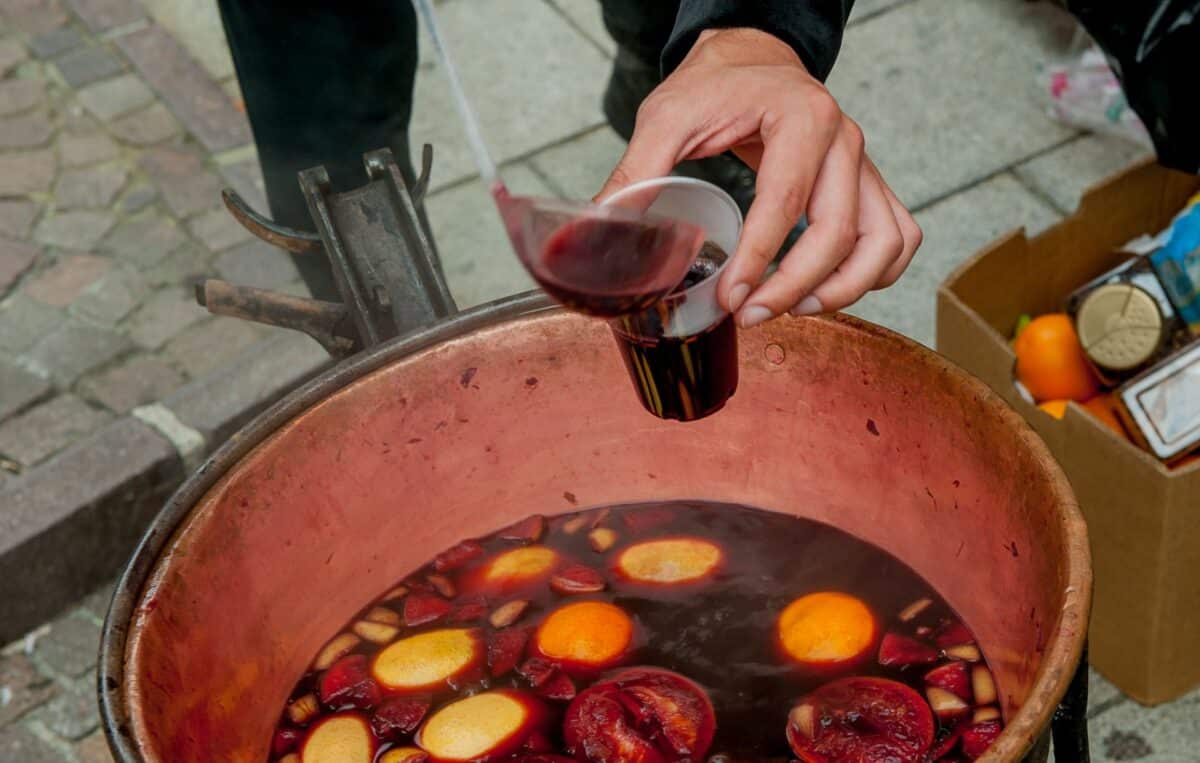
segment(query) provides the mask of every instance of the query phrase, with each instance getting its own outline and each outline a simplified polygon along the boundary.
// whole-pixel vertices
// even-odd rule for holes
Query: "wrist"
[[[707,29],[701,32],[684,62],[689,58],[702,51],[706,53],[712,52],[729,62],[748,65],[775,64],[794,65],[808,71],[799,56],[792,47],[779,38],[765,31],[749,27]]]

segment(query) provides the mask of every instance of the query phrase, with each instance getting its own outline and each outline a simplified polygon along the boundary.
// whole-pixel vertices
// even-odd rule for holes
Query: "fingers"
[[[851,252],[829,276],[814,289],[809,297],[796,304],[792,311],[794,315],[836,311],[852,304],[873,288],[900,257],[904,248],[904,240],[890,203],[877,176],[864,164],[860,170],[858,238]]]
[[[899,200],[884,180],[878,169],[868,157],[864,163],[877,180],[891,208],[903,239],[903,246],[901,254],[885,272],[873,288],[880,289],[893,285],[908,267],[923,241],[923,232],[909,211]]]
[[[634,130],[624,154],[593,201],[599,202],[627,186],[639,181],[668,175],[675,167],[688,136],[685,126],[689,119],[675,111],[673,116],[665,114],[659,100],[651,96],[646,99],[638,111]]]
[[[743,262],[736,260],[729,266],[741,265],[733,277],[744,283],[754,283],[774,256],[787,233],[807,208],[809,227],[785,257],[774,276],[753,291],[738,314],[738,325],[748,328],[785,312],[807,295],[843,261],[853,248],[858,237],[859,192],[863,153],[862,134],[854,123],[847,119],[841,121],[835,138],[827,151],[806,204],[797,202],[795,194],[803,194],[805,187],[793,187],[791,199],[780,189],[776,205],[763,205],[763,177],[781,160],[771,155],[776,143],[768,142],[760,169],[759,187],[737,255]],[[758,239],[746,246],[756,211],[759,215]],[[791,149],[816,152],[816,148],[785,138]],[[780,182],[788,182],[786,174],[782,179],[774,178]]]

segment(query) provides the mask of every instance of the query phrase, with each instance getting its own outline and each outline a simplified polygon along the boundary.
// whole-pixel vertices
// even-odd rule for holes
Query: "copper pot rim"
[[[174,492],[143,535],[119,579],[104,622],[100,642],[97,690],[103,728],[111,750],[119,763],[145,763],[132,732],[123,678],[134,610],[163,553],[206,493],[250,452],[303,411],[359,379],[391,363],[477,330],[563,308],[538,291],[531,291],[476,306],[433,325],[412,332],[355,355],[311,379],[266,409],[219,447]],[[1028,700],[1007,723],[1004,731],[980,762],[1019,761],[1048,727],[1082,657],[1086,633],[1092,602],[1092,571],[1086,524],[1067,478],[1043,441],[1021,416],[984,382],[929,348],[878,325],[841,313],[835,315],[798,319],[824,321],[844,331],[865,334],[892,344],[896,351],[917,354],[936,369],[950,374],[985,406],[998,412],[1045,471],[1053,494],[1058,497],[1059,530],[1066,539],[1067,600],[1047,641],[1047,648]]]

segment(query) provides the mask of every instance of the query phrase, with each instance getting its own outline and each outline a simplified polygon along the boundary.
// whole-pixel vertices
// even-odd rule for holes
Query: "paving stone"
[[[0,304],[0,325],[3,329],[0,333],[0,350],[15,354],[26,351],[38,341],[47,335],[66,318],[62,311],[33,298],[24,293],[18,292]]]
[[[114,579],[98,587],[82,600],[81,605],[99,620],[103,620],[106,616],[115,591],[117,581]]]
[[[54,152],[50,150],[43,150],[10,154],[0,154],[0,196],[21,196],[31,192],[48,191],[54,178],[55,166]]]
[[[119,211],[128,214],[134,214],[144,209],[158,199],[159,194],[154,188],[144,184],[139,184],[130,188],[124,195],[118,204]]]
[[[65,24],[69,19],[57,0],[12,0],[0,11],[12,28],[33,36],[45,34]]]
[[[64,394],[37,406],[11,419],[0,426],[0,453],[28,467],[38,463],[75,440],[95,430],[111,419],[111,415],[93,408],[74,395]]]
[[[106,134],[99,132],[84,134],[62,134],[57,141],[60,161],[64,167],[82,167],[112,160],[118,156],[120,151],[116,143]]]
[[[144,17],[144,12],[137,0],[66,0],[67,4],[80,16],[91,31],[100,32],[134,23]]]
[[[41,243],[66,249],[81,250],[91,250],[115,224],[115,217],[108,211],[74,210],[59,213],[43,218],[35,229],[34,238]]]
[[[224,80],[234,76],[234,66],[227,46],[222,20],[215,4],[207,3],[197,3],[192,0],[147,0],[147,10],[155,20],[186,48],[189,54],[199,62],[214,80]]]
[[[101,251],[111,253],[126,262],[142,267],[150,267],[160,262],[187,240],[185,235],[171,220],[161,217],[148,216],[120,223],[103,241],[99,247]]]
[[[11,70],[28,58],[28,55],[24,46],[14,39],[0,40],[0,77],[7,75]]]
[[[193,236],[212,252],[218,252],[237,244],[243,243],[254,238],[250,232],[233,218],[226,208],[219,208],[197,216],[190,221],[188,226]]]
[[[0,423],[47,396],[52,390],[50,383],[27,370],[6,361],[0,359]]]
[[[580,199],[589,199],[598,192],[623,154],[627,144],[612,130],[606,126],[564,144],[542,151],[530,158],[529,163],[552,183],[555,190],[561,191],[567,198]]]
[[[255,158],[248,160],[219,166],[221,176],[242,198],[251,208],[269,217],[269,209],[266,198],[265,186],[259,161]]]
[[[158,512],[166,495],[182,479],[182,467],[177,454],[168,441],[142,422],[125,416],[72,445],[51,460],[1,487],[0,505],[5,507],[5,532],[0,533],[0,601],[5,602],[4,618],[0,618],[0,643],[7,643],[54,617],[94,589],[98,581],[111,580],[123,565],[152,517]],[[94,706],[94,679],[80,681]],[[79,553],[67,554],[63,549],[78,549]]]
[[[70,304],[89,286],[101,278],[112,266],[112,261],[106,258],[92,255],[70,255],[63,258],[28,283],[25,288],[25,293],[47,304],[60,307]]]
[[[1089,715],[1095,711],[1100,706],[1108,704],[1123,697],[1122,691],[1093,668],[1089,666],[1089,678],[1088,697]]]
[[[155,286],[177,286],[184,285],[190,287],[203,278],[215,276],[215,271],[205,251],[197,245],[187,245],[173,252],[160,262],[146,271],[147,280]]]
[[[987,0],[915,0],[896,7],[881,17],[849,28],[828,86],[846,112],[863,125],[869,153],[903,202],[917,208],[1069,139],[1077,132],[1056,122],[1046,114],[1046,99],[1036,82],[1039,64],[1058,54],[1043,36],[1043,25],[1025,8],[1036,4]]]
[[[137,147],[145,147],[161,143],[179,134],[182,130],[181,125],[164,105],[156,102],[144,110],[115,120],[110,126],[112,133],[125,144]]]
[[[203,158],[195,152],[180,148],[157,148],[145,152],[141,159],[141,166],[159,190],[167,204],[175,215],[181,218],[216,207],[220,201],[220,183],[204,166]]]
[[[580,34],[549,5],[525,0],[495,0],[486,3],[448,2],[438,6],[438,15],[450,49],[459,52],[457,61],[465,89],[473,101],[498,161],[505,162],[604,122],[599,106],[610,68],[609,57],[581,39]],[[427,142],[436,145],[435,189],[470,176],[476,172],[442,72],[434,63],[431,44],[422,31],[419,67],[415,85],[413,118],[409,133],[414,150]]]
[[[90,85],[78,91],[78,98],[88,111],[102,121],[107,122],[146,106],[154,100],[154,95],[146,85],[135,75],[130,73]]]
[[[57,687],[47,678],[41,675],[26,655],[19,652],[0,656],[0,696],[6,697],[4,701],[0,701],[0,731],[32,709],[45,703],[57,694]],[[14,761],[23,760],[18,758],[0,758]]]
[[[93,369],[110,362],[130,349],[131,345],[127,338],[104,328],[69,320],[36,343],[26,356],[30,365],[35,371],[44,371],[51,375],[58,384],[65,386]]]
[[[11,79],[0,82],[0,116],[10,116],[30,109],[36,105],[43,102],[45,98],[45,83],[39,79]]]
[[[299,333],[275,330],[272,336],[251,346],[231,362],[227,362],[215,376],[192,382],[165,400],[164,404],[185,424],[201,432],[210,444],[223,443],[248,421],[269,405],[331,362],[328,356],[313,339]]]
[[[101,208],[108,207],[126,183],[128,174],[122,167],[111,165],[63,171],[54,190],[56,204],[59,209],[86,208]]]
[[[616,45],[604,25],[601,10],[601,3],[591,0],[550,0],[553,5],[575,25],[587,37],[588,41],[601,48],[603,52],[610,56],[615,55]]]
[[[0,120],[0,149],[24,149],[41,147],[48,143],[53,134],[54,130],[47,113],[39,110],[31,113]]]
[[[95,693],[95,680],[89,677],[75,682],[59,693],[57,697],[33,713],[32,717],[39,721],[53,733],[70,741],[77,741],[87,736],[99,727],[100,722]]]
[[[216,317],[186,329],[166,344],[164,354],[175,366],[181,369],[191,378],[198,378],[218,369],[238,356],[246,348],[262,339],[266,330],[259,325],[233,318]]]
[[[427,213],[452,293],[460,307],[467,307],[533,288],[534,284],[515,256],[490,196],[479,182],[470,183],[433,194],[427,201]],[[537,195],[554,195],[537,175],[521,164],[504,168],[505,178],[513,192]]]
[[[1152,155],[1152,151],[1134,143],[1119,138],[1087,135],[1016,167],[1013,171],[1025,184],[1052,201],[1061,212],[1068,214],[1075,212],[1084,191],[1115,173]]]
[[[110,751],[103,731],[97,731],[87,737],[77,744],[74,751],[80,763],[113,763],[114,759]]]
[[[27,235],[38,212],[38,205],[33,202],[21,200],[0,200],[0,235],[21,239]]]
[[[32,266],[40,252],[39,248],[30,244],[5,238],[0,238],[0,294],[4,293],[17,279]]]
[[[252,140],[246,116],[236,110],[224,92],[208,74],[166,30],[156,24],[120,37],[116,42],[139,71],[185,126],[209,151],[216,152],[247,144]]]
[[[153,356],[139,355],[126,362],[122,363],[82,381],[78,386],[79,394],[102,405],[118,414],[124,414],[139,406],[155,402],[162,399],[181,386],[185,380],[181,374]]]
[[[278,248],[259,240],[254,239],[232,249],[219,257],[214,264],[221,277],[234,284],[270,289],[278,287],[297,278],[298,272],[290,255]]]
[[[79,88],[120,73],[126,68],[119,58],[101,45],[92,45],[70,53],[57,60],[54,65],[66,83],[73,88]]]
[[[188,288],[173,287],[161,290],[152,295],[140,309],[131,317],[126,326],[129,336],[136,344],[145,349],[158,349],[168,340],[207,317],[207,311],[196,303],[193,291]]]
[[[59,753],[22,726],[13,724],[6,727],[0,727],[0,760],[16,763],[63,763],[63,759]]]
[[[985,245],[1014,228],[1024,224],[1031,236],[1058,221],[1059,216],[1054,210],[1030,193],[1010,174],[1004,174],[938,203],[917,214],[916,218],[924,233],[924,242],[906,272],[896,284],[886,290],[871,292],[847,312],[891,328],[931,347],[935,338],[936,289],[949,273]]]
[[[1150,763],[1191,763],[1196,760],[1196,740],[1200,738],[1200,691],[1195,691],[1177,700],[1152,708],[1143,707],[1133,702],[1122,703],[1089,721],[1089,733],[1093,760],[1098,762],[1144,760]]]
[[[51,623],[48,631],[37,640],[35,651],[35,656],[55,673],[70,678],[78,678],[96,667],[98,646],[100,641],[100,626],[80,609],[66,615]]]
[[[144,278],[138,271],[128,266],[114,268],[89,287],[71,304],[71,312],[88,320],[108,326],[114,326],[133,311],[144,299],[149,291],[149,287]]]
[[[29,49],[39,58],[48,59],[58,56],[83,44],[83,38],[79,31],[72,27],[60,27],[35,36],[29,41]]]
[[[855,0],[849,22],[851,24],[858,23],[875,17],[886,11],[912,0]]]

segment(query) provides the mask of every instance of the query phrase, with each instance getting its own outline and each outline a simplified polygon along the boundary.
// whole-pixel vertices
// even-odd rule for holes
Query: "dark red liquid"
[[[732,316],[728,316],[716,325],[698,334],[681,338],[668,337],[649,339],[624,333],[614,325],[613,332],[619,349],[643,405],[658,417],[683,421],[693,421],[717,412],[736,391],[738,380],[737,335]]]
[[[564,727],[570,720],[571,695],[550,696],[555,679],[537,685],[523,666],[537,643],[537,627],[556,609],[583,601],[605,601],[621,609],[634,623],[633,643],[617,665],[599,675],[571,674],[568,693],[575,696],[632,666],[650,666],[675,672],[697,684],[712,704],[711,745],[693,758],[666,754],[663,761],[784,761],[796,758],[788,743],[789,713],[818,689],[850,676],[899,682],[915,691],[888,684],[921,704],[929,732],[928,747],[902,763],[963,759],[964,744],[954,734],[970,730],[972,745],[1002,721],[976,721],[973,712],[995,713],[995,697],[974,701],[972,688],[964,689],[965,715],[931,723],[925,698],[931,670],[946,668],[985,669],[985,663],[957,657],[946,644],[973,644],[973,638],[950,607],[915,571],[885,552],[826,524],[738,505],[680,501],[592,510],[546,519],[536,516],[512,529],[454,547],[400,582],[409,590],[404,598],[383,596],[348,624],[342,637],[378,607],[407,617],[406,600],[417,595],[442,603],[444,611],[433,620],[414,627],[400,626],[396,640],[446,628],[473,628],[490,645],[519,630],[530,635],[515,668],[480,670],[425,694],[425,722],[447,704],[482,691],[514,689],[546,706],[545,721],[524,748],[488,759],[522,761],[529,750],[567,755]],[[801,668],[782,655],[777,634],[781,614],[793,601],[817,592],[838,592],[855,598],[868,609],[877,627],[877,638],[853,661],[817,671]],[[627,577],[621,553],[636,543],[661,538],[698,538],[720,548],[722,561],[701,577],[680,585],[648,584]],[[420,733],[395,733],[379,722],[380,706],[407,698],[374,684],[358,687],[356,704],[322,704],[313,716],[296,725],[283,713],[272,761],[300,748],[321,720],[337,713],[375,722],[376,759],[389,748],[419,745]],[[583,564],[601,587],[581,594],[557,590],[549,574],[515,591],[475,586],[498,556],[520,546],[541,546],[557,552],[556,571]],[[886,638],[898,635],[931,654],[924,662],[899,665],[884,658]],[[327,671],[312,670],[299,679],[288,703],[319,693],[336,666]],[[489,614],[518,599],[529,603],[518,619],[496,626]],[[352,647],[349,658],[367,664],[394,641],[378,645],[363,641]],[[610,535],[611,544],[597,544],[594,527]],[[860,731],[868,736],[880,732],[864,722]],[[826,715],[816,720],[827,727],[836,722]],[[588,760],[577,749],[575,760]]]

